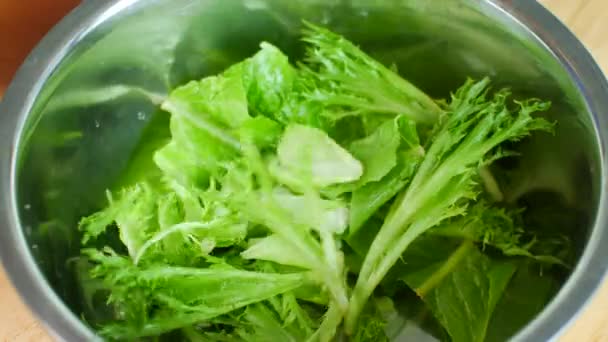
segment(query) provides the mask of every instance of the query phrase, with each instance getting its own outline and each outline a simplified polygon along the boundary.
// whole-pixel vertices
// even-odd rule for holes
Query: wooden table
[[[608,75],[608,0],[542,0],[542,2],[567,24],[589,48],[604,70]],[[17,296],[14,290],[0,269],[0,342],[42,342],[51,341],[44,329],[40,324],[30,313]],[[570,328],[562,339],[563,342],[598,342],[608,341],[608,280],[588,307]],[[3,4],[14,0],[0,0]]]

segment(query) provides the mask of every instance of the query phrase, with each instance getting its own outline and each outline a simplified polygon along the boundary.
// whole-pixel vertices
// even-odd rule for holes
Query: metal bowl
[[[548,340],[558,335],[587,303],[605,275],[608,264],[608,238],[606,192],[606,158],[608,119],[608,83],[584,47],[560,22],[534,0],[462,0],[440,1],[412,0],[125,0],[121,1],[86,1],[65,19],[32,51],[10,86],[0,107],[0,200],[0,252],[5,269],[25,301],[57,338],[70,341],[94,340],[94,332],[80,321],[77,283],[68,270],[78,252],[79,238],[76,221],[100,206],[105,188],[119,188],[118,175],[128,171],[129,160],[140,148],[139,139],[158,118],[156,103],[176,84],[216,72],[253,53],[264,39],[288,51],[294,60],[302,53],[297,38],[302,19],[320,23],[346,35],[384,62],[395,62],[401,72],[424,90],[442,97],[468,77],[490,75],[498,85],[510,85],[516,93],[552,99],[560,129],[550,147],[538,153],[549,157],[574,201],[584,207],[588,224],[573,228],[582,242],[579,261],[563,287],[546,308],[513,338],[517,340],[534,341]]]

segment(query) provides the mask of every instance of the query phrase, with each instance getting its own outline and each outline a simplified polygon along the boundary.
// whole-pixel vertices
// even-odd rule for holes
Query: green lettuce
[[[75,264],[87,320],[108,340],[181,339],[195,341],[330,341],[345,338],[355,341],[388,341],[415,332],[458,342],[496,340],[511,334],[524,323],[505,314],[521,309],[527,320],[549,299],[556,276],[569,268],[571,251],[569,238],[547,229],[550,222],[516,204],[501,186],[517,183],[518,171],[502,172],[495,160],[516,155],[510,150],[515,143],[539,131],[551,131],[553,125],[535,113],[549,109],[549,103],[538,100],[511,101],[508,90],[491,91],[489,79],[468,80],[446,101],[437,101],[339,35],[308,23],[303,34],[306,57],[294,65],[278,47],[262,41],[259,52],[215,75],[188,82],[159,99],[159,118],[140,142],[123,178],[106,195],[108,205],[80,220],[82,254]],[[540,287],[539,300],[527,306],[511,297],[523,293],[526,278],[548,285]]]

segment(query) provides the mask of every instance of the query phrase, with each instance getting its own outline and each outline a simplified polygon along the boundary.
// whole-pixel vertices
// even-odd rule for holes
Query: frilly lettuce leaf
[[[283,274],[245,271],[227,267],[205,268],[176,267],[163,264],[152,264],[145,267],[135,267],[130,260],[109,251],[85,250],[85,254],[95,266],[92,270],[92,276],[103,279],[106,286],[112,289],[109,301],[121,311],[118,322],[104,327],[101,331],[103,335],[114,338],[129,339],[156,335],[222,315],[253,303],[264,301],[277,295],[294,290],[306,282],[307,276],[303,273]],[[250,284],[249,288],[245,290],[242,284]]]

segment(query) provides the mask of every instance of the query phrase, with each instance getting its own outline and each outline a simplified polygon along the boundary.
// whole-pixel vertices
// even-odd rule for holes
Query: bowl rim
[[[599,187],[599,199],[597,204],[595,220],[582,254],[573,271],[552,300],[539,314],[513,337],[512,341],[541,341],[552,340],[563,334],[581,314],[586,306],[595,296],[605,280],[608,280],[608,249],[601,246],[608,244],[608,207],[606,190],[608,173],[606,154],[607,149],[608,117],[604,112],[608,109],[608,82],[603,72],[589,51],[568,27],[537,1],[515,0],[486,0],[527,29],[557,60],[567,73],[583,100],[593,125],[595,142],[598,149],[597,154],[599,160],[597,173],[600,178]]]
[[[9,195],[0,197],[0,227],[3,237],[0,241],[0,257],[8,278],[17,290],[21,298],[56,339],[71,341],[94,340],[98,338],[62,301],[52,289],[37,266],[24,237],[18,214],[16,192],[16,167],[17,148],[26,118],[45,82],[69,51],[90,32],[116,14],[141,0],[109,0],[105,1],[85,1],[69,14],[46,35],[26,59],[7,88],[0,106],[0,192]],[[601,113],[608,108],[608,83],[603,73],[586,48],[564,24],[538,2],[526,0],[478,0],[480,4],[490,5],[524,28],[551,53],[565,70],[585,102],[593,124],[599,159],[600,194],[595,221],[584,251],[571,275],[556,295],[540,314],[513,337],[513,341],[541,341],[553,339],[561,334],[575,319],[596,293],[605,278],[608,267],[608,249],[600,247],[608,244],[608,209],[606,187],[608,168],[606,164],[606,153],[608,141],[601,133],[608,134],[608,115]]]

